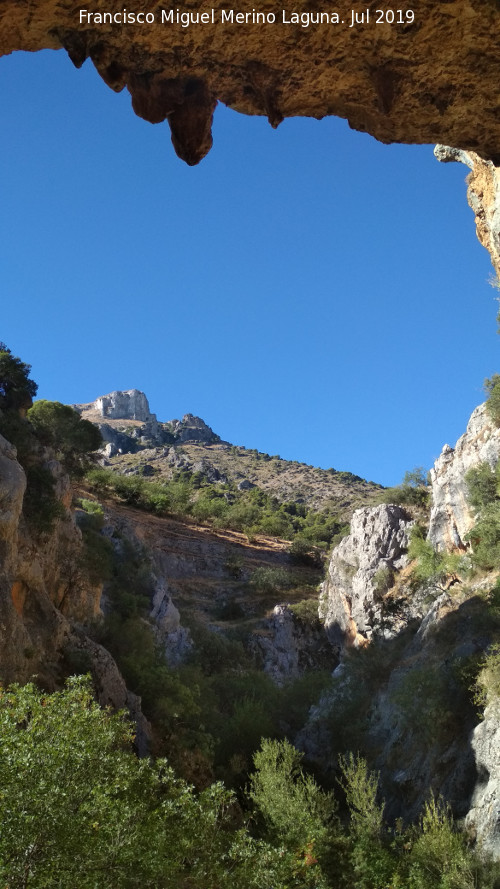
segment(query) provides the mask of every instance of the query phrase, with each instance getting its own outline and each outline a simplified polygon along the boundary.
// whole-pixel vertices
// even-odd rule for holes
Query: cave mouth
[[[147,393],[152,408],[162,420],[192,412],[203,417],[222,438],[311,464],[347,470],[385,484],[397,483],[406,469],[431,464],[446,440],[454,444],[474,406],[482,400],[481,382],[495,370],[494,292],[488,287],[489,257],[475,240],[472,215],[465,199],[464,166],[437,164],[430,146],[385,146],[336,119],[287,118],[274,132],[264,118],[240,116],[220,105],[215,114],[216,146],[199,167],[189,170],[170,152],[164,126],[152,127],[130,113],[130,96],[109,92],[88,62],[77,72],[62,53],[41,52],[34,55],[18,53],[1,60],[5,87],[2,112],[7,130],[3,170],[4,290],[9,293],[3,338],[33,366],[41,396],[72,403],[89,401],[113,389],[140,388]]]

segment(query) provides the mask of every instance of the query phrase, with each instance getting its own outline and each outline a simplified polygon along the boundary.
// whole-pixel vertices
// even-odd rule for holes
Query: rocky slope
[[[381,487],[348,472],[321,469],[242,447],[238,447],[224,441],[200,418],[187,413],[182,419],[158,422],[155,415],[151,414],[146,396],[136,389],[128,392],[115,392],[99,398],[94,403],[74,405],[84,418],[98,425],[105,442],[106,465],[121,473],[146,475],[159,479],[169,479],[180,470],[199,473],[210,483],[233,483],[240,491],[257,487],[275,496],[282,501],[293,500],[317,509],[328,508],[349,519],[354,508],[374,501],[380,493]]]
[[[374,3],[363,8],[353,26],[352,6],[343,0],[334,7],[339,22],[314,24],[310,11],[293,21],[290,6],[285,17],[267,0],[258,9],[266,15],[275,14],[275,23],[222,23],[222,6],[216,4],[206,24],[161,23],[161,4],[147,4],[152,24],[101,24],[94,14],[82,16],[70,0],[42,0],[33,5],[20,0],[4,0],[0,13],[0,53],[65,48],[77,68],[90,57],[105,82],[116,92],[128,87],[135,112],[152,123],[168,120],[176,152],[190,164],[195,164],[210,150],[212,115],[218,100],[243,113],[266,115],[274,127],[286,116],[306,115],[318,118],[333,114],[347,119],[353,128],[370,133],[383,142],[441,142],[477,151],[483,157],[500,161],[500,125],[497,112],[500,71],[497,42],[499,11],[496,1],[456,0],[440,3],[423,0],[412,10],[404,7],[401,24],[384,8],[381,16]],[[206,8],[198,3],[185,10],[194,16]]]

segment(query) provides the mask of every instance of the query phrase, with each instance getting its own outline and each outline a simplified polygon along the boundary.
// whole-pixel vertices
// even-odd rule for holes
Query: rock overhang
[[[353,24],[353,5],[342,1],[322,11],[340,20],[306,24],[293,20],[293,12],[311,17],[319,11],[307,3],[282,7],[265,0],[254,9],[275,22],[221,23],[222,11],[230,9],[226,3],[191,2],[188,8],[147,1],[134,8],[155,18],[148,23],[99,23],[96,14],[121,14],[128,4],[118,6],[99,0],[86,4],[88,15],[80,22],[83,5],[67,0],[41,0],[28,4],[23,0],[3,0],[0,16],[0,53],[65,48],[77,68],[89,57],[104,80],[115,92],[128,88],[136,114],[153,123],[169,121],[175,152],[191,166],[199,162],[212,147],[211,123],[217,101],[248,115],[266,115],[273,127],[289,116],[323,117],[331,114],[347,119],[352,128],[369,133],[382,142],[428,143],[441,142],[474,152],[500,165],[500,53],[498,47],[500,3],[496,0],[419,0],[418,4],[393,4],[394,22],[387,21],[388,4],[370,3],[354,9],[360,20]],[[175,21],[176,10],[208,14],[208,22],[184,25]],[[173,21],[162,21],[162,13],[173,11]],[[250,11],[240,5],[234,12]]]

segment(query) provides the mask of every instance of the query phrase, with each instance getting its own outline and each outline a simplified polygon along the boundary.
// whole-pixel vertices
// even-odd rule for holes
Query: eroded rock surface
[[[498,858],[500,854],[500,702],[497,700],[485,709],[484,718],[474,730],[472,740],[472,748],[475,758],[478,777],[466,822],[469,828],[472,828],[481,839],[484,850]]]
[[[468,166],[471,172],[467,178],[468,190],[468,202],[475,215],[477,237],[482,245],[488,250],[498,281],[500,281],[500,168],[489,161],[486,161],[473,152],[469,152],[437,144],[434,155],[442,162],[460,162]]]
[[[343,646],[363,643],[380,624],[382,616],[382,595],[389,587],[392,574],[406,564],[405,552],[408,545],[408,532],[413,523],[404,509],[395,505],[382,504],[376,507],[370,507],[357,510],[353,514],[350,533],[333,551],[330,561],[327,578],[322,587],[320,610],[331,644],[340,651]]]
[[[307,669],[328,669],[332,662],[332,652],[324,629],[319,621],[315,624],[304,622],[296,616],[287,604],[278,604],[273,610],[271,617],[265,621],[261,630],[255,633],[255,648],[263,658],[263,669],[278,686],[301,676]]]
[[[467,488],[465,477],[468,470],[484,462],[494,468],[500,457],[500,429],[496,427],[490,418],[485,404],[477,407],[471,416],[465,434],[458,440],[455,449],[446,444],[430,472],[432,484],[432,507],[430,519],[429,539],[436,550],[453,550],[465,548],[465,536],[474,524],[474,517],[467,500]]]
[[[499,8],[495,0],[449,0],[445,3],[423,0],[415,5],[414,17],[405,13],[402,24],[389,23],[375,11],[378,4],[366,4],[364,21],[351,27],[352,3],[342,0],[336,6],[339,24],[287,23],[269,0],[259,5],[261,13],[276,12],[275,24],[221,24],[222,4],[214,4],[215,24],[161,24],[161,5],[154,2],[146,6],[155,17],[155,24],[97,24],[93,16],[80,23],[79,7],[69,0],[41,0],[34,4],[19,0],[4,0],[0,13],[0,54],[64,47],[77,68],[90,57],[104,81],[116,92],[128,87],[136,113],[150,122],[169,121],[175,151],[190,164],[195,164],[210,150],[212,114],[218,100],[243,113],[266,115],[274,127],[285,117],[336,115],[347,119],[353,128],[370,133],[383,142],[442,143],[460,146],[500,163],[500,119],[498,113],[498,84],[500,80],[500,57],[498,51]],[[207,8],[197,1],[188,8],[192,15]]]
[[[143,422],[148,422],[156,419],[156,416],[150,412],[149,405],[146,395],[142,392],[135,389],[124,391],[116,391],[104,396],[99,397],[94,403],[94,408],[103,418],[139,420]]]

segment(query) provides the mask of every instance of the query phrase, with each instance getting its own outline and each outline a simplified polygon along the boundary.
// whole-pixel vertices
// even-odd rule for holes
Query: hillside
[[[139,474],[158,479],[172,479],[180,470],[200,474],[207,482],[215,484],[229,484],[242,491],[257,487],[283,502],[292,501],[317,510],[328,509],[347,521],[354,508],[376,501],[382,487],[345,471],[318,468],[294,461],[283,460],[279,455],[271,455],[222,441],[204,421],[189,414],[180,419],[160,423],[150,411],[146,396],[135,389],[99,397],[94,403],[74,405],[83,418],[97,424],[105,441],[106,465],[123,474]]]

